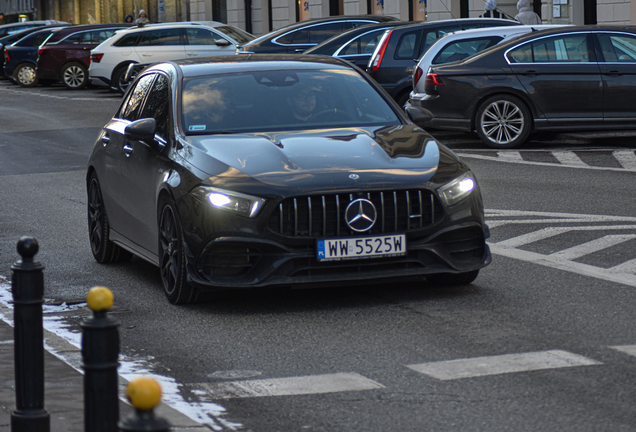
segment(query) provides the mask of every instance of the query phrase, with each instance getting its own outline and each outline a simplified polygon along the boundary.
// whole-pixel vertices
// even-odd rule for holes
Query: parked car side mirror
[[[144,118],[146,119],[141,119],[131,122],[125,129],[125,135],[127,139],[142,142],[152,148],[157,148],[158,144],[155,139],[155,134],[157,125],[155,118]]]
[[[231,45],[231,43],[225,39],[216,39],[215,42],[216,45],[222,47]]]

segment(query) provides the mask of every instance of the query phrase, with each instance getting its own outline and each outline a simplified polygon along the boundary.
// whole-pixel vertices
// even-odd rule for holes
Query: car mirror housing
[[[131,122],[125,129],[125,134],[126,138],[136,141],[141,141],[152,147],[156,147],[155,143],[156,121],[154,118],[146,118]]]
[[[225,39],[216,39],[215,42],[216,45],[219,46],[227,46],[231,45],[231,43]]]

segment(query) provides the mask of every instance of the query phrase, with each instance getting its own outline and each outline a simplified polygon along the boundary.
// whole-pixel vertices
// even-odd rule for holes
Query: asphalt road
[[[442,289],[416,279],[407,283],[384,282],[362,287],[334,286],[330,289],[235,291],[203,304],[175,307],[165,300],[156,268],[139,259],[119,265],[98,265],[92,258],[87,236],[84,167],[100,127],[117,108],[120,97],[101,89],[71,92],[57,86],[22,89],[0,80],[0,276],[10,280],[10,267],[16,259],[15,244],[21,235],[33,235],[40,242],[39,260],[45,264],[45,295],[50,303],[81,302],[90,287],[101,284],[114,290],[116,304],[113,313],[121,323],[122,357],[153,373],[173,379],[185,407],[207,411],[206,423],[214,430],[291,431],[636,431],[636,326],[636,263],[635,170],[629,162],[636,143],[631,136],[586,137],[557,135],[537,137],[519,151],[496,152],[484,147],[472,135],[435,133],[469,163],[480,181],[492,234],[493,261],[470,286]],[[67,331],[74,331],[85,310],[61,315]]]

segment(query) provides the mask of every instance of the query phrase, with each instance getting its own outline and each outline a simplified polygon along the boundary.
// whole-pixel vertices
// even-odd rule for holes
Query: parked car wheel
[[[37,85],[38,79],[34,65],[28,63],[24,63],[17,66],[14,72],[14,76],[16,81],[20,86],[25,87],[33,87]]]
[[[64,84],[67,88],[72,90],[84,88],[88,83],[88,72],[85,66],[79,63],[71,63],[64,66],[62,70],[62,80]]]
[[[479,273],[479,269],[474,271],[454,274],[448,273],[428,275],[427,274],[426,279],[432,284],[444,286],[465,285],[472,283],[477,277]]]
[[[132,254],[115,244],[109,239],[110,231],[108,219],[105,208],[99,183],[95,174],[93,173],[89,180],[88,193],[88,218],[89,236],[91,248],[94,257],[97,262],[102,263],[121,262],[131,260]]]
[[[121,67],[116,70],[113,76],[112,84],[116,91],[120,93],[120,94],[124,94],[130,84],[131,83],[124,79],[127,69],[127,65]]]
[[[160,268],[161,278],[163,283],[164,291],[169,301],[173,304],[184,304],[196,302],[199,290],[190,286],[187,281],[187,274],[185,266],[186,262],[184,251],[182,231],[179,219],[174,204],[169,201],[164,201],[160,207],[159,232],[159,246]]]
[[[523,101],[515,96],[507,95],[496,95],[487,99],[481,104],[476,113],[475,120],[475,127],[479,136],[489,147],[496,148],[513,148],[522,144],[527,138],[530,132],[532,119],[530,112]]]

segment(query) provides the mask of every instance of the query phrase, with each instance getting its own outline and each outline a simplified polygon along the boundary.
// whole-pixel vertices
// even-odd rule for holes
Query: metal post
[[[122,432],[169,432],[171,428],[170,424],[167,420],[155,416],[153,409],[161,403],[161,388],[158,382],[152,378],[146,377],[141,377],[132,381],[127,385],[126,394],[134,408],[134,412],[125,419],[119,423]]]
[[[17,251],[22,258],[12,266],[12,289],[14,305],[14,325],[16,410],[11,413],[11,432],[24,432],[29,431],[46,432],[50,431],[50,417],[44,408],[44,359],[42,313],[43,294],[44,290],[43,275],[44,266],[33,259],[39,250],[38,241],[30,237],[21,237],[17,244]]]
[[[118,381],[117,369],[118,365],[119,345],[118,321],[107,316],[107,311],[112,307],[113,301],[112,293],[105,287],[95,287],[88,292],[87,301],[88,305],[93,311],[93,317],[85,319],[80,325],[82,329],[82,354],[84,373],[84,406],[85,432],[117,432],[117,422],[119,418]]]

